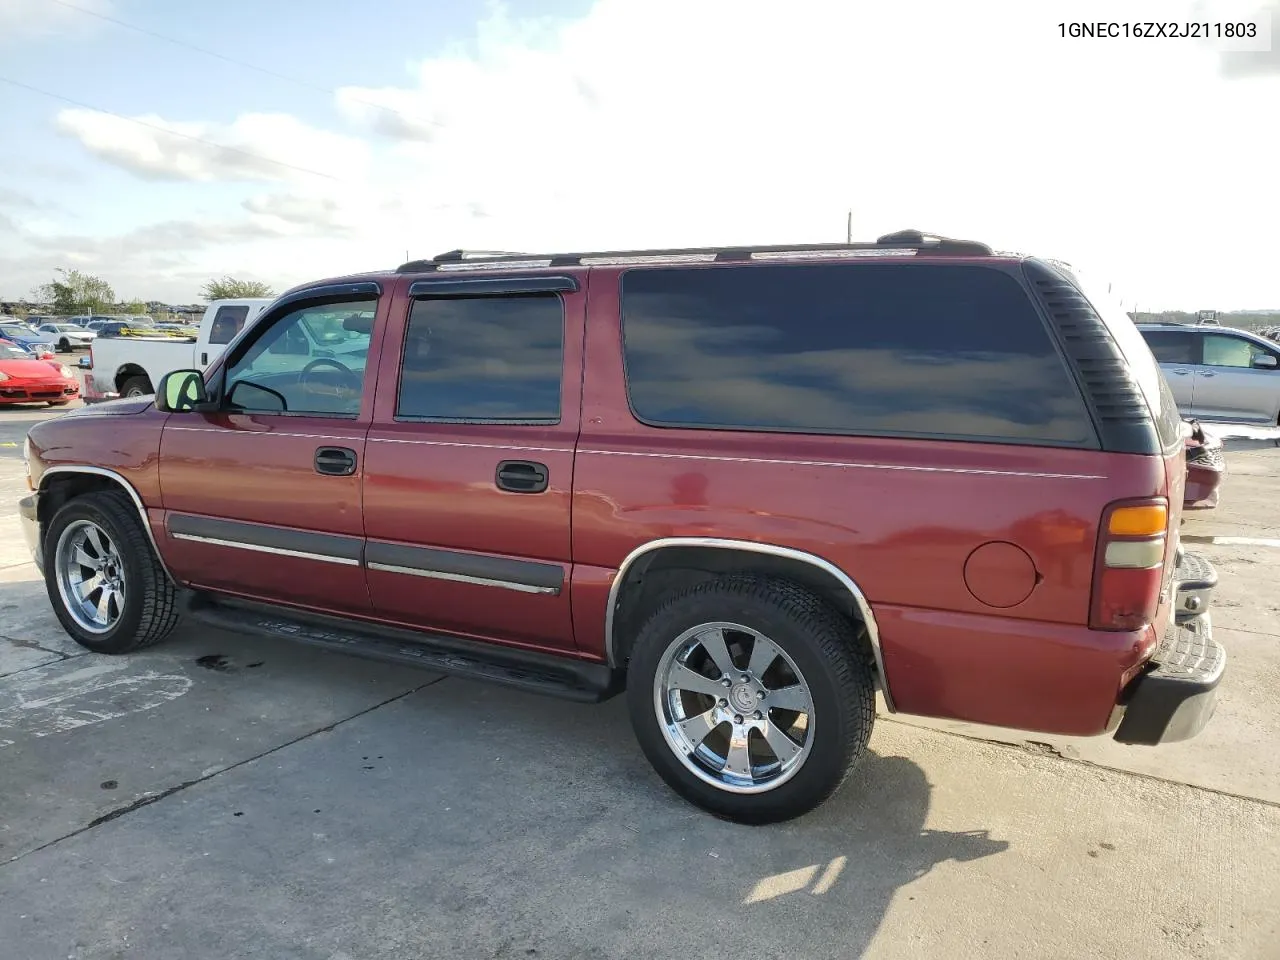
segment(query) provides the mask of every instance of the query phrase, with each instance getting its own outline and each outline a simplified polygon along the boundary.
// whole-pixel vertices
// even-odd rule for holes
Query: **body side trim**
[[[524,592],[557,594],[563,589],[564,569],[558,564],[499,557],[371,540],[365,546],[365,560],[370,569],[441,579],[503,587]]]
[[[364,544],[361,538],[298,530],[281,527],[172,512],[168,517],[167,528],[171,537],[287,556],[295,556],[351,565],[360,565]]]

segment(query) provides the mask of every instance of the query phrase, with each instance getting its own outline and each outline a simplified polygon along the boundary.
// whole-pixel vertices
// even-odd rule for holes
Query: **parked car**
[[[1187,473],[1184,494],[1184,508],[1191,510],[1211,509],[1217,506],[1220,497],[1221,485],[1227,471],[1222,438],[1204,429],[1198,421],[1184,421]]]
[[[0,404],[43,402],[53,406],[65,405],[78,396],[80,384],[74,372],[64,364],[38,359],[23,346],[7,341],[0,341]]]
[[[48,334],[38,333],[19,323],[0,323],[0,337],[36,352],[42,356],[46,353],[53,354],[55,347],[55,342]]]
[[[1178,542],[1186,469],[1181,424],[1168,385],[1128,316],[1079,277],[1049,262],[907,231],[869,244],[470,257],[458,251],[384,272],[307,284],[282,295],[207,368],[167,372],[155,397],[123,398],[33,426],[25,449],[32,491],[19,510],[59,622],[81,646],[118,654],[162,641],[180,618],[590,702],[624,691],[637,740],[659,774],[682,796],[722,816],[756,824],[797,816],[824,802],[867,748],[880,688],[889,711],[1150,745],[1194,736],[1210,720],[1226,654],[1211,633],[1204,569]]]
[[[1182,416],[1201,420],[1270,424],[1280,424],[1280,348],[1274,343],[1247,331],[1226,327],[1213,327],[1172,324],[1139,324],[1138,328],[1150,346],[1170,384]]]
[[[60,352],[68,352],[79,347],[88,347],[95,338],[96,334],[76,324],[70,323],[45,323],[36,328],[39,333],[46,334],[52,338]]]
[[[156,329],[153,336],[97,340],[91,351],[90,374],[86,379],[85,402],[95,403],[124,396],[143,396],[151,394],[162,376],[170,371],[187,368],[203,368],[213,362],[227,345],[273,301],[268,298],[213,301],[209,304],[193,341],[166,329]]]

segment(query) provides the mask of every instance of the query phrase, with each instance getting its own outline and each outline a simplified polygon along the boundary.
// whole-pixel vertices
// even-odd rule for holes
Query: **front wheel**
[[[92,651],[109,654],[123,653],[156,643],[168,636],[178,621],[176,589],[161,567],[132,501],[122,493],[102,490],[69,500],[50,520],[44,542],[46,588],[59,621],[75,642]]]
[[[788,820],[817,808],[838,788],[865,751],[874,721],[874,671],[854,625],[813,594],[791,582],[745,576],[709,581],[669,597],[651,616],[637,635],[628,671],[627,697],[632,723],[642,750],[664,780],[686,799],[720,816],[745,823],[760,824]]]
[[[59,342],[57,348],[59,352],[66,353],[71,352],[71,346],[69,340],[64,337]]]

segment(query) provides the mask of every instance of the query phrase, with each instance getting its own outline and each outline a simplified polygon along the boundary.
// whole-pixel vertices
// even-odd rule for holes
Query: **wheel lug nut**
[[[722,699],[718,700],[718,705],[723,708],[723,707],[727,707],[728,703],[727,699]]]
[[[744,722],[744,718],[740,715],[735,715],[734,720],[734,724],[741,724]]]
[[[749,683],[751,679],[749,675],[743,674],[741,677],[741,682],[745,683]]]
[[[753,713],[753,718],[756,722],[762,720],[762,714],[759,710]]]
[[[721,685],[727,687],[731,686],[732,682],[729,677],[726,676],[721,679]]]

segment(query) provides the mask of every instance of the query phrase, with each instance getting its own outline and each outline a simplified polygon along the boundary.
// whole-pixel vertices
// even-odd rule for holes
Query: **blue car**
[[[47,334],[35,331],[21,322],[15,321],[0,323],[0,337],[18,344],[25,348],[30,349],[34,346],[38,346],[50,352],[56,352],[55,341]]]

